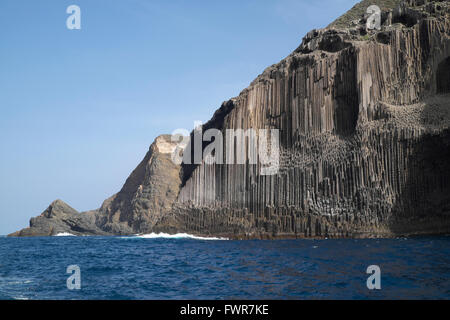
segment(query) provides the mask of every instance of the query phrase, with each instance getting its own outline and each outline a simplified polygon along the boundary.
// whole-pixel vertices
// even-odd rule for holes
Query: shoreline
[[[64,238],[73,237],[117,237],[143,239],[170,239],[174,240],[183,239],[188,239],[204,241],[241,241],[264,240],[322,240],[353,239],[357,240],[380,239],[396,239],[422,237],[433,237],[450,236],[450,232],[418,232],[399,234],[371,234],[357,233],[349,235],[307,236],[297,234],[283,234],[273,235],[264,233],[255,235],[245,234],[236,235],[228,234],[210,235],[212,234],[191,234],[182,232],[173,234],[163,233],[135,234],[111,235],[76,235],[72,234],[56,235],[30,235],[20,236],[9,234],[11,235],[0,235],[0,237],[9,238],[27,238],[50,237],[60,237]]]

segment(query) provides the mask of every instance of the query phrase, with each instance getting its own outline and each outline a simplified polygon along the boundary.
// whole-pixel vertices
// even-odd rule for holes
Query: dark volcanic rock
[[[55,235],[59,233],[70,233],[76,235],[125,235],[150,232],[155,224],[160,220],[162,214],[169,212],[178,195],[181,183],[180,166],[175,164],[170,158],[177,144],[171,142],[171,136],[163,135],[157,138],[142,161],[129,177],[120,192],[105,200],[100,209],[82,213],[78,212],[60,200],[54,202],[39,216],[30,220],[30,227],[9,235],[12,236],[42,236]]]
[[[450,233],[450,7],[448,1],[411,0],[402,2],[395,0],[365,0],[325,29],[312,31],[306,35],[298,49],[279,63],[268,68],[238,96],[223,104],[213,117],[202,129],[280,129],[280,169],[276,175],[260,175],[260,165],[191,164],[175,165],[169,157],[174,147],[167,136],[157,138],[146,157],[130,176],[121,191],[106,201],[99,210],[79,214],[66,205],[57,210],[52,207],[39,217],[31,220],[30,227],[14,235],[47,235],[62,231],[77,234],[101,233],[124,234],[147,232],[184,232],[240,238],[303,237],[378,237],[404,235]],[[364,10],[371,4],[379,4],[382,10],[382,30],[366,30]],[[232,151],[225,148],[224,157]]]
[[[450,167],[448,131],[450,127],[449,65],[450,47],[449,2],[409,1],[384,14],[382,30],[365,30],[365,37],[358,30],[365,27],[361,21],[346,29],[313,30],[304,39],[299,49],[278,64],[270,67],[233,101],[234,108],[222,119],[223,128],[280,128],[281,146],[280,173],[270,176],[261,176],[257,165],[206,165],[196,166],[180,192],[175,214],[184,231],[206,234],[232,235],[239,237],[370,237],[450,232]]]
[[[10,236],[49,236],[56,235],[60,233],[69,233],[75,235],[101,235],[106,233],[104,232],[95,225],[95,211],[80,213],[61,200],[55,200],[40,216],[30,219],[30,227],[11,234]]]
[[[175,164],[171,158],[177,144],[171,142],[171,135],[164,135],[157,138],[142,161],[129,177],[120,192],[105,201],[98,212],[97,224],[103,229],[114,234],[126,234],[150,232],[155,224],[158,222],[163,214],[169,212],[179,193],[181,181],[180,170],[180,166]]]

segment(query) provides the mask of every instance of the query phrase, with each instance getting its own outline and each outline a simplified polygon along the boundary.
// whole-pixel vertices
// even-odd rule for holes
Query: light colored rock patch
[[[175,150],[178,144],[167,140],[163,137],[158,137],[156,140],[156,145],[158,149],[159,152],[165,154],[172,154]]]

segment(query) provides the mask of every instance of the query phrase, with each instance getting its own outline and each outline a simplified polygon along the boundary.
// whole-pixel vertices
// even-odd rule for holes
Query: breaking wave
[[[64,232],[63,233],[59,233],[54,236],[61,237],[76,236],[70,233]]]
[[[212,237],[204,237],[196,236],[185,233],[170,234],[164,233],[151,233],[149,234],[138,234],[133,236],[123,237],[121,238],[132,238],[153,239],[161,238],[170,239],[186,239],[205,240],[228,240],[228,238]]]

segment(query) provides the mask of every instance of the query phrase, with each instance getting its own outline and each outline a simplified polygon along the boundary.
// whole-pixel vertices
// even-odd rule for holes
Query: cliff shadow
[[[408,159],[409,165],[404,173],[406,180],[404,188],[394,204],[392,213],[389,219],[389,228],[396,234],[423,234],[450,233],[450,57],[446,57],[437,63],[434,75],[430,81],[434,92],[430,92],[431,96],[425,100],[425,104],[419,116],[419,128],[425,129],[426,133],[412,139],[412,152]]]
[[[449,93],[450,91],[450,56],[449,56],[440,63],[439,62],[438,68],[436,74],[436,86],[437,94]]]
[[[446,129],[441,134],[437,135],[426,134],[414,145],[414,151],[409,160],[410,164],[406,172],[407,178],[405,188],[395,202],[391,216],[388,222],[388,226],[393,233],[399,235],[450,233],[450,129]]]
[[[194,153],[194,144],[191,142],[195,141],[194,136],[195,132],[195,128],[190,134],[189,141],[187,145],[185,150],[190,150],[190,152],[184,152],[181,166],[182,168],[180,172],[181,178],[181,187],[184,187],[186,183],[192,175],[192,174],[199,164],[195,164]],[[235,107],[233,100],[228,100],[222,104],[220,108],[216,111],[211,119],[206,123],[202,126],[201,133],[202,134],[209,129],[213,129],[222,130],[224,126],[225,118]],[[209,144],[214,142],[214,140],[209,142],[201,140],[202,146],[202,155],[203,151]]]
[[[357,124],[359,111],[359,93],[357,79],[357,55],[354,48],[349,48],[342,53],[341,57],[337,62],[336,70],[342,70],[334,76],[333,83],[333,88],[334,98],[336,102],[336,106],[334,112],[334,126],[336,134],[343,136],[347,136],[351,135],[355,132]]]

